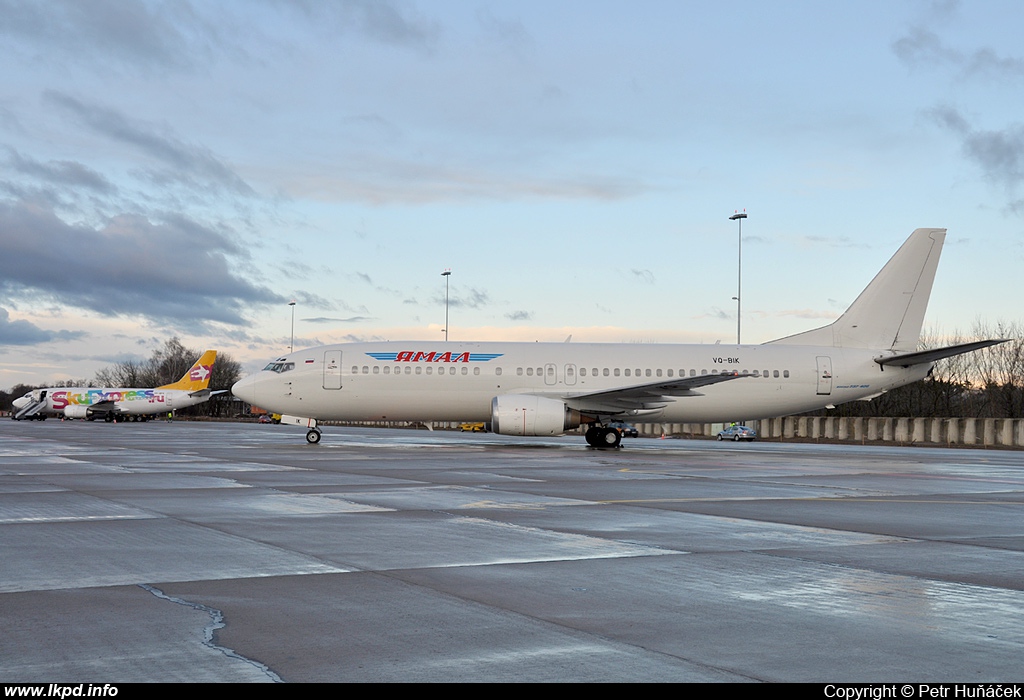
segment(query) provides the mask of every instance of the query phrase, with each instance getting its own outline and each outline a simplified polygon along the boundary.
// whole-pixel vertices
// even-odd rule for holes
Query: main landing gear
[[[621,434],[617,429],[607,426],[600,426],[598,425],[589,427],[585,434],[585,439],[588,444],[597,448],[619,448],[621,441]]]
[[[308,431],[306,435],[306,439],[309,444],[318,444],[321,439],[321,431],[317,428],[313,428]]]

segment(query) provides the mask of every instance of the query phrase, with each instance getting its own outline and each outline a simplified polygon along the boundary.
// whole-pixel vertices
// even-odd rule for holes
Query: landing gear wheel
[[[585,439],[588,444],[595,447],[599,446],[599,441],[600,428],[592,426],[586,430],[585,435]]]
[[[619,448],[621,441],[621,434],[616,428],[602,428],[598,438],[598,446],[604,448]]]
[[[321,434],[319,430],[311,429],[306,433],[306,439],[309,444],[318,444],[321,438]]]

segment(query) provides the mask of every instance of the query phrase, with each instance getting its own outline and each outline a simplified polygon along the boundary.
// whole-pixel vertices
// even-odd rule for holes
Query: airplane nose
[[[250,404],[257,404],[256,393],[256,379],[257,375],[250,375],[241,379],[233,385],[231,390],[233,395]]]

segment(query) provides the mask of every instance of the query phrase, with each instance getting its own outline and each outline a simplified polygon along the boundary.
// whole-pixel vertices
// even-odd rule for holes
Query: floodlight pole
[[[738,224],[738,262],[737,285],[737,294],[736,298],[737,304],[737,345],[741,345],[741,301],[742,259],[742,220],[748,218],[744,208],[743,212],[736,212],[728,218],[731,220],[736,220]]]
[[[448,340],[449,310],[449,279],[451,275],[451,269],[447,268],[441,274],[444,278],[445,276],[446,288],[445,317],[445,326],[444,330],[446,343]]]
[[[294,314],[296,302],[295,299],[288,303],[291,308],[291,339],[289,349],[289,353],[293,352],[294,344]]]

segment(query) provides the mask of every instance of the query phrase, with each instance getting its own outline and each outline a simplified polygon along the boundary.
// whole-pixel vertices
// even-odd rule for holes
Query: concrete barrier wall
[[[1024,419],[924,418],[852,418],[830,417],[790,417],[748,421],[745,423],[755,429],[762,439],[803,439],[853,441],[864,443],[882,441],[904,444],[932,444],[998,446],[1024,448]],[[640,434],[649,437],[713,437],[728,424],[673,423],[636,423]]]

